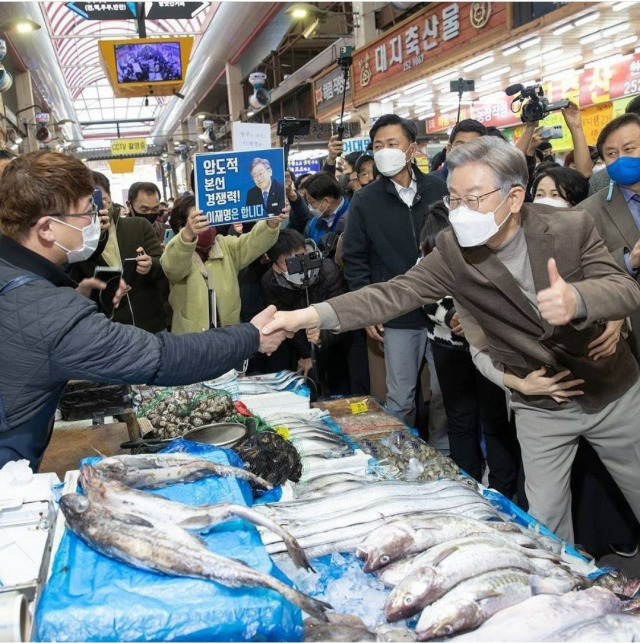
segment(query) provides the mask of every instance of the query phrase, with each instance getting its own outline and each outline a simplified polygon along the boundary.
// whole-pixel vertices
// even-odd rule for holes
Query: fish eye
[[[406,595],[404,599],[404,603],[407,605],[411,605],[414,601],[414,597],[411,595]]]
[[[380,561],[382,564],[386,564],[388,563],[390,559],[388,555],[384,555],[380,557]]]

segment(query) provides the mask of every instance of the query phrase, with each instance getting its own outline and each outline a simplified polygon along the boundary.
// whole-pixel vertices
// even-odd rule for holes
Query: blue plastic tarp
[[[66,530],[56,555],[51,575],[36,610],[34,637],[37,641],[205,641],[277,640],[300,641],[303,635],[301,610],[271,589],[251,587],[232,589],[211,581],[168,576],[137,569],[99,554]],[[252,567],[291,584],[271,561],[255,528],[244,521],[237,520],[224,524],[204,536],[207,546],[216,553],[243,561]],[[211,477],[193,483],[170,486],[156,492],[170,499],[193,505],[220,502],[250,505],[251,492],[248,483],[232,478]],[[176,441],[166,451],[192,452],[219,463],[243,466],[239,457],[231,451],[185,441]]]

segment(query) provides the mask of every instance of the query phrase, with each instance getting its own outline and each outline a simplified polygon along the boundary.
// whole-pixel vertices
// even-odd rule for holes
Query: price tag
[[[359,402],[355,402],[350,404],[350,409],[351,407],[352,414],[358,414],[363,413],[368,411],[368,409],[367,405],[365,401],[361,401]]]
[[[279,427],[274,427],[274,431],[282,437],[288,440],[290,436],[289,430],[287,426],[277,426]]]

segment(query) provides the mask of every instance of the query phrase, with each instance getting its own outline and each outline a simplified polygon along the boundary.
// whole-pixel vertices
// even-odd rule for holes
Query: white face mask
[[[508,197],[506,197],[497,207],[494,211],[483,213],[472,210],[463,204],[449,213],[449,219],[457,238],[459,244],[463,247],[476,247],[484,244],[495,235],[509,218],[512,213],[511,212],[499,226],[495,223],[495,211],[505,202]]]
[[[534,199],[534,203],[539,204],[543,204],[555,207],[564,208],[569,208],[570,206],[565,200],[560,197],[537,197]]]
[[[374,152],[374,159],[377,170],[383,175],[387,177],[393,177],[402,171],[406,166],[408,162],[406,156],[406,152],[400,149],[392,148],[384,148]]]
[[[68,263],[76,263],[89,259],[97,248],[101,232],[98,217],[88,226],[83,229],[60,220],[49,217],[58,223],[79,231],[82,233],[83,243],[82,247],[76,250],[69,250],[54,240],[54,244],[66,252]]]

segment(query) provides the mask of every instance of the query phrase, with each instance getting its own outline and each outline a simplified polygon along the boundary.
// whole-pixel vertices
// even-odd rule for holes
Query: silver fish
[[[174,525],[166,524],[153,524],[141,518],[128,514],[118,514],[90,501],[86,496],[75,494],[65,494],[60,501],[60,506],[70,529],[90,547],[117,560],[136,567],[175,576],[184,576],[212,580],[228,587],[263,587],[273,589],[308,613],[321,620],[326,618],[323,613],[332,607],[291,587],[277,579],[252,568],[244,563],[218,555],[208,549],[201,539]]]
[[[535,559],[531,558],[531,551],[521,547],[516,548],[499,541],[486,538],[469,537],[436,547],[419,555],[413,560],[414,570],[402,578],[388,597],[384,610],[387,620],[391,622],[412,616],[428,605],[442,596],[460,582],[483,573],[499,569],[511,568],[529,572],[543,572],[535,564]],[[386,583],[382,569],[381,579]]]
[[[490,643],[503,640],[514,641],[528,641],[561,640],[554,635],[559,631],[596,617],[620,612],[620,601],[611,591],[598,587],[593,587],[582,591],[569,593],[562,596],[537,595],[497,613],[476,630],[459,636],[456,641],[467,641],[475,643],[485,642]]]
[[[154,494],[133,489],[115,480],[106,479],[99,475],[93,467],[84,464],[80,472],[79,483],[88,498],[92,501],[100,504],[113,511],[124,513],[132,513],[148,520],[154,524],[167,522],[189,530],[203,531],[208,530],[221,523],[235,518],[239,518],[268,529],[277,534],[282,540],[290,556],[297,567],[312,569],[303,550],[292,535],[269,518],[245,506],[224,503],[194,507],[170,500]]]
[[[362,569],[366,572],[371,572],[410,555],[419,553],[436,545],[466,536],[488,533],[501,533],[501,531],[522,535],[518,527],[510,523],[490,521],[481,521],[455,514],[434,514],[393,520],[370,532],[357,549],[357,555],[365,561]],[[535,541],[523,536],[521,543],[529,542],[535,546]]]
[[[173,484],[184,482],[190,482],[211,476],[228,477],[236,477],[270,490],[273,486],[265,480],[244,469],[220,464],[205,459],[183,454],[144,454],[142,455],[120,455],[104,458],[94,465],[95,469],[103,476],[117,480],[132,488],[158,488]]]
[[[593,641],[606,641],[607,643],[620,642],[640,641],[640,616],[627,614],[608,614],[578,623],[552,633],[547,640],[560,641],[572,641],[589,643]]]

